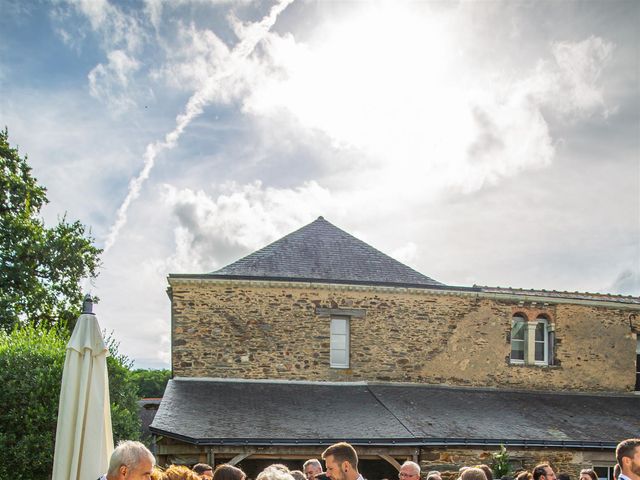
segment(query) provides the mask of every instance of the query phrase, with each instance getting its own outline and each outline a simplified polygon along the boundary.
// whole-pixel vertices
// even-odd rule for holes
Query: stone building
[[[425,471],[437,469],[452,477],[461,465],[491,463],[491,454],[506,445],[514,469],[529,468],[541,460],[549,460],[557,470],[576,475],[581,468],[595,466],[607,480],[614,462],[613,450],[620,439],[640,435],[640,381],[638,375],[640,298],[597,294],[444,285],[398,262],[321,218],[216,272],[205,274],[170,274],[168,293],[171,300],[172,377],[151,428],[160,462],[233,462],[253,476],[268,463],[281,462],[299,469],[306,458],[317,457],[327,445],[343,439],[355,445],[361,457],[363,474],[370,480],[396,477],[398,465],[408,458],[419,462]]]

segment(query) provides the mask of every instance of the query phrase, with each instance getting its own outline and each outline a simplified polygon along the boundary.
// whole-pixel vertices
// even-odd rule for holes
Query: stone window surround
[[[526,323],[527,331],[525,337],[525,360],[516,360],[509,358],[510,365],[519,366],[533,366],[546,367],[554,365],[555,324],[551,316],[548,312],[541,312],[537,309],[528,310],[524,308],[514,309],[511,319],[512,325],[515,318],[522,318]],[[545,361],[536,361],[535,356],[535,335],[537,326],[542,320],[545,324]]]
[[[328,308],[316,307],[316,315],[320,316],[329,317],[331,320],[336,319],[347,319],[347,361],[345,365],[329,364],[330,368],[335,369],[350,369],[350,340],[351,318],[364,318],[366,311],[363,309],[339,308]]]

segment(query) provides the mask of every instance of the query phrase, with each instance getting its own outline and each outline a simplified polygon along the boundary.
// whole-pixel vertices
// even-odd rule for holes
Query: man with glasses
[[[417,463],[410,461],[405,461],[402,465],[399,472],[399,476],[400,480],[420,480],[420,467]]]
[[[535,467],[532,472],[533,480],[557,480],[556,475],[551,467],[548,463],[543,463],[545,464],[540,464]]]
[[[304,474],[308,480],[313,480],[317,474],[322,473],[322,466],[319,460],[315,459],[308,459],[303,465],[303,470]]]

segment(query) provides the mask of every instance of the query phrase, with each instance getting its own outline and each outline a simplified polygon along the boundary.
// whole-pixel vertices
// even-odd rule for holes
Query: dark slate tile
[[[320,216],[317,220],[257,251],[211,274],[215,276],[225,276],[319,280],[352,281],[407,285],[443,286],[443,284],[424,275],[401,263],[333,225]]]

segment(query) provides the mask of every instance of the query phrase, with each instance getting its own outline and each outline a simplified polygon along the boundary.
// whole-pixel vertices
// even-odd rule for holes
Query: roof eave
[[[194,438],[149,426],[149,430],[156,435],[164,436],[187,443],[203,446],[307,446],[328,445],[344,441],[356,446],[389,447],[397,447],[401,446],[412,447],[458,447],[465,446],[470,447],[505,446],[529,448],[595,449],[600,450],[615,450],[617,442],[592,442],[572,440],[544,440],[522,439],[492,439],[470,438],[336,438],[275,439],[255,438]]]
[[[442,284],[438,282],[433,284],[425,283],[404,283],[362,280],[338,279],[326,279],[297,277],[275,276],[226,275],[208,273],[206,274],[168,274],[169,280],[173,279],[198,280],[234,280],[276,282],[287,282],[332,284],[345,285],[370,286],[377,286],[401,288],[413,288],[476,292],[480,292],[482,288],[474,287],[451,286]]]

